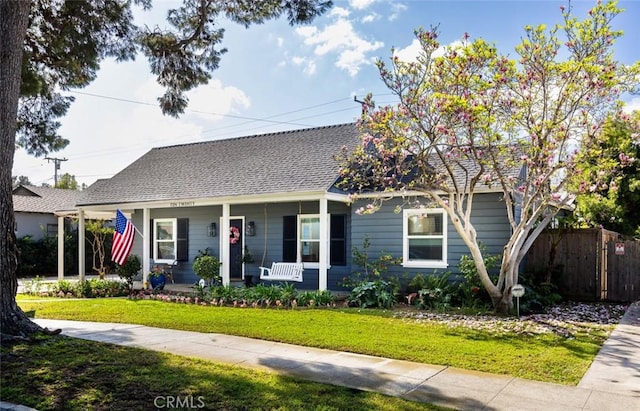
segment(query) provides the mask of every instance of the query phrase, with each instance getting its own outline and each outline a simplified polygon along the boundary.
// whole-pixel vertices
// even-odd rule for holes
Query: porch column
[[[328,200],[325,198],[321,198],[319,204],[319,222],[320,226],[319,245],[319,269],[318,288],[320,291],[327,290],[328,280],[328,234],[329,230],[328,225]]]
[[[151,252],[151,243],[152,239],[150,237],[150,208],[143,208],[143,248],[142,253],[143,259],[142,263],[143,271],[143,289],[147,289],[148,280],[148,276],[151,268],[150,265],[150,261],[152,257]]]
[[[222,272],[222,282],[225,286],[230,284],[230,244],[229,240],[230,220],[230,204],[225,202],[222,206],[222,217],[220,235],[220,257]]]
[[[58,216],[58,226],[57,241],[58,263],[57,267],[58,275],[58,279],[61,280],[64,278],[64,216]]]
[[[85,217],[84,210],[79,208],[78,213],[78,273],[80,282],[85,280]]]

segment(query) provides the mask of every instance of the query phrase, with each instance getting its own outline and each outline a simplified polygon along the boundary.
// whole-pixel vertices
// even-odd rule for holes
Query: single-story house
[[[50,237],[54,237],[58,235],[59,218],[55,213],[59,210],[67,210],[74,209],[76,204],[82,195],[81,191],[44,187],[39,187],[31,185],[19,185],[13,189],[12,194],[15,219],[14,231],[17,239],[28,235],[35,240],[39,240],[46,236]]]
[[[378,213],[363,216],[354,211],[368,202],[364,198],[351,203],[348,193],[336,186],[339,177],[336,157],[343,146],[354,147],[361,142],[355,124],[337,125],[154,148],[110,179],[100,180],[85,190],[76,207],[81,222],[90,213],[114,213],[117,208],[129,215],[137,230],[132,253],[142,257],[144,273],[148,273],[153,264],[178,262],[173,274],[175,282],[193,283],[199,280],[192,270],[193,259],[204,250],[220,258],[223,283],[227,284],[260,274],[258,266],[269,267],[272,262],[298,262],[304,265],[302,289],[340,290],[344,277],[359,269],[352,261],[352,247],[361,248],[366,237],[370,240],[369,256],[377,258],[382,250],[402,259],[402,265],[392,267],[389,273],[409,276],[447,270],[456,271],[460,256],[469,253],[442,209],[405,209],[400,214],[393,211],[402,199],[390,199]],[[476,193],[474,216],[479,238],[490,252],[499,253],[511,234],[501,193],[493,187]]]

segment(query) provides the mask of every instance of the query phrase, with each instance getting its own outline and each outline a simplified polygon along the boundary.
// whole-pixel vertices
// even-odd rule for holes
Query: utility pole
[[[364,118],[366,112],[366,108],[365,103],[364,101],[358,100],[356,95],[354,95],[354,102],[358,103],[360,104],[362,109],[361,113],[361,117]]]
[[[54,189],[57,185],[58,177],[58,171],[60,168],[60,163],[64,161],[65,161],[69,160],[65,158],[55,158],[45,157],[45,159],[49,161],[47,162],[53,161],[54,163]]]

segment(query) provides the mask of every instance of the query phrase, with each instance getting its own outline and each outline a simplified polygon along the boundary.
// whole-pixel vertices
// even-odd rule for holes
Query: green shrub
[[[75,286],[74,282],[73,282],[66,280],[59,280],[52,288],[52,292],[56,294],[56,295],[61,293],[65,295],[70,294],[74,295],[76,286]]]
[[[436,272],[430,276],[422,277],[422,286],[423,288],[418,291],[418,300],[421,308],[432,309],[445,310],[449,308],[451,304],[452,297],[455,293],[457,286],[450,282],[450,272],[445,272],[439,276]]]
[[[327,307],[332,305],[336,298],[327,289],[322,291],[309,291],[303,292],[298,295],[297,302],[297,306],[318,307]]]
[[[369,249],[371,245],[369,238],[365,237],[363,241],[362,251],[355,246],[352,251],[353,255],[353,263],[361,268],[354,272],[348,277],[343,279],[342,285],[346,287],[353,287],[365,282],[375,281],[382,279],[387,272],[390,265],[400,264],[401,259],[392,257],[391,254],[381,251],[380,256],[376,259],[369,258]]]
[[[124,264],[117,266],[117,272],[120,277],[126,281],[129,286],[129,290],[133,290],[133,286],[134,278],[139,272],[142,267],[140,259],[137,255],[130,254]]]
[[[546,309],[562,301],[562,296],[558,293],[558,289],[555,284],[548,282],[535,282],[536,276],[529,274],[524,274],[520,276],[520,282],[525,288],[525,294],[520,299],[520,312],[524,314],[535,313],[542,313],[546,311]]]
[[[195,258],[193,265],[193,270],[198,276],[207,281],[208,284],[217,284],[221,282],[220,271],[220,262],[218,258],[214,256],[210,255],[205,251]]]
[[[40,240],[35,240],[30,236],[26,236],[16,239],[16,243],[18,251],[18,263],[16,273],[18,278],[40,275],[52,274],[56,272],[57,268],[57,242],[56,237],[50,237],[46,236]]]
[[[363,282],[353,288],[347,299],[349,305],[356,306],[363,308],[392,308],[396,301],[395,298],[395,294],[392,286],[388,281],[381,280]]]
[[[491,300],[489,295],[480,280],[473,258],[469,255],[463,255],[459,261],[458,268],[464,279],[459,284],[455,298],[455,303],[467,308],[475,308],[491,306]],[[497,280],[497,274],[492,274],[491,271],[499,267],[501,259],[501,255],[494,255],[488,254],[486,247],[480,244],[481,253],[486,267],[490,274],[491,281],[495,284]]]
[[[410,280],[407,286],[407,293],[416,293],[420,290],[426,288],[426,282],[424,277],[422,273],[418,273]]]
[[[230,302],[241,300],[243,296],[243,289],[239,287],[235,287],[231,285],[222,286],[222,285],[210,287],[209,293],[209,297],[212,301],[214,299],[219,300],[223,299],[225,303],[232,303]]]
[[[293,301],[297,296],[297,290],[295,289],[295,285],[287,282],[279,286],[281,290],[279,298],[282,306],[286,307],[290,307]]]

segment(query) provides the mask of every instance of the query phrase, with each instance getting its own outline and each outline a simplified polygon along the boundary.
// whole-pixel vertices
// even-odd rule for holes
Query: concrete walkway
[[[36,319],[37,323],[50,329],[62,328],[64,335],[90,340],[144,348],[240,366],[261,369],[307,380],[378,392],[411,400],[430,403],[461,410],[572,410],[625,411],[640,410],[640,304],[632,305],[601,350],[584,378],[577,387],[552,384],[441,366],[422,364],[369,356],[224,335],[160,329],[137,325]]]

